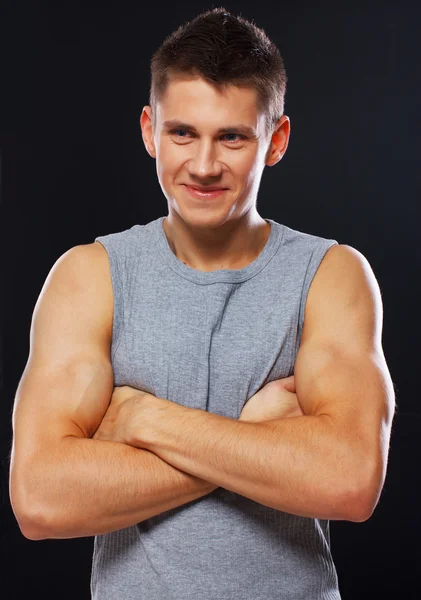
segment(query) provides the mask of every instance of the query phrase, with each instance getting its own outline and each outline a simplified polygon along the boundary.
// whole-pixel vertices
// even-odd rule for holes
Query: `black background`
[[[421,412],[418,386],[420,325],[418,280],[420,273],[420,71],[420,3],[411,2],[263,2],[224,2],[226,9],[256,21],[277,44],[286,63],[288,82],[285,111],[291,120],[291,138],[287,154],[275,168],[265,168],[258,198],[258,213],[301,231],[334,239],[357,248],[370,262],[382,291],[384,311],[383,347],[395,387],[398,407],[393,426],[387,478],[380,501],[372,517],[364,523],[331,521],[332,549],[343,599],[420,598],[420,504]],[[73,245],[92,243],[95,237],[149,222],[169,212],[157,178],[154,162],[144,149],[139,123],[142,107],[148,104],[150,58],[167,34],[202,10],[221,4],[187,2],[179,4],[112,2],[60,2],[3,2],[0,15],[1,39],[1,286],[0,389],[1,393],[0,444],[2,462],[0,542],[0,573],[2,590],[12,583],[4,598],[17,599],[29,597],[88,599],[93,538],[29,541],[19,531],[8,498],[8,459],[12,434],[10,417],[14,395],[28,357],[31,314],[46,277],[57,258]]]

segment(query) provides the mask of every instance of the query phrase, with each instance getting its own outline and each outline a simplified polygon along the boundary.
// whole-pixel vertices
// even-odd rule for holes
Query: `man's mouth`
[[[184,186],[190,195],[196,198],[203,199],[212,199],[217,197],[221,195],[221,194],[227,190],[224,188],[218,188],[214,186],[204,187],[191,186],[184,184]]]

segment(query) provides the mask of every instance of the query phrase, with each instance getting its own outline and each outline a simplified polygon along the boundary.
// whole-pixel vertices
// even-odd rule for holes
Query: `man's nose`
[[[194,147],[194,153],[189,163],[189,171],[191,175],[201,179],[212,178],[218,177],[222,172],[221,165],[218,159],[218,155],[217,150],[211,141],[206,140],[202,140]]]

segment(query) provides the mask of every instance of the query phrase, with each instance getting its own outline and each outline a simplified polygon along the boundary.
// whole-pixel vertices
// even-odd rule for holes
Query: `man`
[[[329,544],[329,519],[363,522],[374,512],[385,478],[394,403],[393,387],[381,346],[382,310],[380,290],[368,262],[357,250],[330,240],[299,232],[259,215],[255,206],[263,169],[279,162],[287,148],[291,124],[283,111],[286,77],[280,53],[260,28],[219,8],[203,13],[171,34],[153,56],[150,104],[142,110],[141,127],[146,150],[155,159],[159,182],[168,202],[168,217],[95,239],[95,243],[74,247],[61,256],[47,277],[33,314],[30,355],[16,394],[10,486],[11,502],[23,534],[31,539],[95,536],[91,591],[94,599],[252,599],[341,598]]]

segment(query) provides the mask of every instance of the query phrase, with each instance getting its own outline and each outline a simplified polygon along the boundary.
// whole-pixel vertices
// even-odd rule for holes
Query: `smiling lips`
[[[223,188],[216,188],[215,186],[211,186],[203,188],[187,185],[185,185],[186,190],[188,191],[190,195],[196,198],[203,199],[212,199],[217,197],[221,195],[226,190]]]

